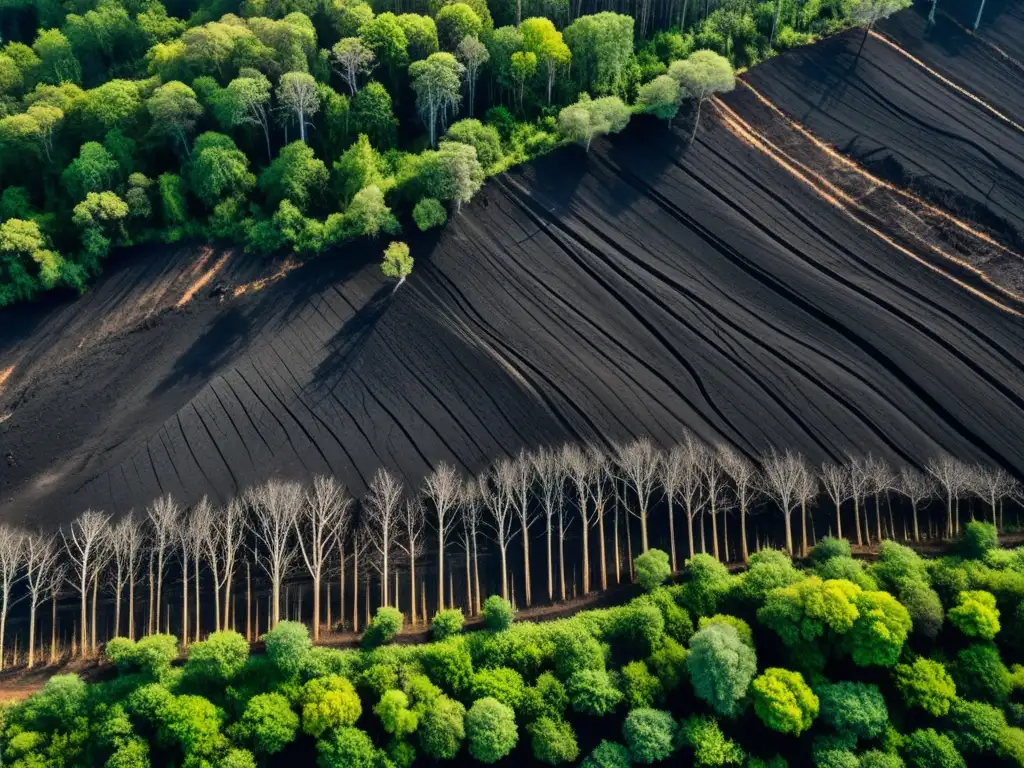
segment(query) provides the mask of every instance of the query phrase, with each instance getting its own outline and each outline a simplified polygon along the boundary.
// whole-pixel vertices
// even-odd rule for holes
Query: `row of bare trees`
[[[958,534],[963,501],[980,500],[986,516],[1001,527],[1004,501],[1020,497],[1020,484],[1004,470],[971,465],[944,455],[928,462],[923,470],[896,468],[871,455],[814,467],[797,453],[771,451],[756,463],[730,446],[711,446],[687,431],[677,445],[664,452],[644,438],[604,450],[592,445],[567,444],[502,459],[474,478],[467,478],[443,462],[412,492],[389,469],[378,469],[359,505],[334,478],[316,477],[310,485],[274,480],[248,490],[221,508],[204,499],[188,510],[169,496],[158,498],[140,515],[131,513],[114,522],[109,515],[88,510],[55,536],[0,526],[0,649],[12,605],[28,600],[28,663],[36,663],[37,613],[47,599],[52,603],[50,657],[55,655],[57,599],[70,589],[78,601],[77,646],[82,654],[97,650],[97,605],[101,588],[113,601],[113,635],[136,636],[136,587],[146,586],[144,633],[160,631],[162,609],[169,612],[170,572],[181,606],[178,630],[184,643],[201,638],[204,595],[212,597],[213,631],[232,626],[241,564],[245,564],[246,632],[252,638],[252,568],[262,572],[268,592],[266,625],[273,628],[282,618],[282,593],[296,578],[312,587],[313,637],[319,640],[321,625],[332,626],[330,588],[336,576],[343,623],[348,572],[352,580],[351,629],[359,631],[358,586],[376,578],[382,605],[397,605],[400,573],[407,573],[409,615],[414,624],[428,619],[424,583],[417,578],[417,564],[429,550],[437,576],[436,610],[453,601],[451,551],[457,541],[464,566],[466,608],[478,613],[482,602],[479,561],[481,546],[492,546],[500,558],[500,595],[510,597],[513,545],[520,539],[525,606],[533,603],[531,545],[543,541],[548,600],[567,599],[566,542],[570,535],[580,543],[582,594],[589,594],[595,569],[601,590],[609,587],[608,562],[613,561],[616,584],[622,580],[622,537],[626,538],[627,564],[633,553],[630,517],[638,519],[641,551],[649,550],[651,512],[664,510],[671,564],[678,571],[677,516],[681,511],[689,556],[706,551],[719,560],[748,559],[748,517],[755,512],[774,511],[781,515],[786,550],[803,555],[816,537],[809,519],[819,498],[826,496],[834,507],[834,535],[844,536],[844,506],[851,515],[857,545],[887,538],[921,539],[920,513],[933,501],[942,501],[946,511],[940,536]],[[894,499],[911,510],[900,531],[893,510]],[[793,516],[800,512],[800,543],[794,544]],[[739,535],[728,536],[729,519],[739,519]],[[597,538],[596,570],[591,555],[592,538]],[[320,600],[327,587],[327,620]]]

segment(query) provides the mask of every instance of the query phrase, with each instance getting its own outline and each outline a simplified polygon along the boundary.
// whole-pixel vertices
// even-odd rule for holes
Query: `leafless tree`
[[[855,526],[855,532],[858,545],[870,544],[870,532],[867,526],[866,509],[863,521],[863,531],[862,529],[861,506],[870,487],[870,478],[865,461],[856,457],[848,456],[849,471],[848,476],[850,483],[850,495],[854,502]]]
[[[689,556],[692,558],[696,554],[693,529],[695,517],[701,513],[706,502],[706,496],[702,493],[703,485],[703,474],[701,470],[701,463],[704,446],[697,436],[689,430],[684,430],[680,443],[672,449],[678,455],[673,460],[679,462],[680,470],[680,481],[678,493],[683,503],[687,518]]]
[[[237,555],[244,533],[244,507],[242,502],[232,498],[226,507],[218,509],[204,498],[193,511],[193,522],[200,540],[202,554],[206,557],[214,582],[214,602],[215,630],[220,631],[221,627],[228,628],[230,616],[231,583]]]
[[[560,504],[563,490],[564,474],[561,464],[561,452],[544,447],[530,455],[534,472],[540,488],[541,509],[545,519],[546,539],[548,600],[554,600],[553,557],[553,521],[558,504]]]
[[[360,576],[359,565],[361,557],[365,562],[366,556],[371,548],[371,538],[364,524],[355,529],[352,536],[353,582],[352,621],[353,632],[359,633],[359,588]]]
[[[649,438],[641,438],[630,443],[617,445],[615,449],[615,461],[618,468],[619,478],[629,486],[637,497],[639,518],[641,523],[641,536],[642,552],[645,553],[649,550],[647,521],[650,499],[657,481],[660,461],[659,453]]]
[[[791,520],[792,514],[799,502],[798,489],[800,485],[803,461],[798,455],[789,450],[781,454],[773,448],[763,462],[763,490],[779,507],[784,517],[786,542],[786,550],[792,555],[794,551]]]
[[[512,482],[512,505],[515,516],[519,522],[524,563],[524,601],[527,608],[532,604],[532,585],[530,561],[529,536],[529,530],[536,519],[530,504],[530,491],[532,487],[534,478],[532,461],[525,451],[521,450],[515,459],[511,460],[509,469]]]
[[[51,603],[51,636],[49,660],[49,664],[55,664],[57,660],[57,601],[67,583],[68,571],[65,563],[59,563],[51,570],[45,585],[45,592]]]
[[[743,562],[747,562],[749,555],[746,526],[749,509],[757,494],[758,481],[757,470],[754,464],[732,447],[722,444],[718,449],[720,461],[726,472],[733,482],[733,488],[736,499],[736,504],[740,512],[741,536],[741,557]]]
[[[162,590],[166,552],[174,541],[174,533],[181,510],[169,494],[156,499],[146,510],[152,531],[150,545],[149,613],[148,630],[149,635],[159,630],[159,620],[162,603]],[[155,598],[154,595],[154,582],[153,559],[155,559]]]
[[[851,489],[849,470],[846,466],[826,462],[821,465],[821,480],[829,497],[835,505],[836,523],[836,538],[842,538],[841,505],[850,497]]]
[[[182,606],[181,629],[181,646],[186,646],[190,643],[189,624],[189,569],[191,565],[195,569],[200,548],[202,532],[195,527],[193,513],[188,513],[179,518],[175,531],[182,574]],[[198,571],[196,571],[196,580],[194,584],[198,591]]]
[[[589,594],[590,588],[589,530],[592,525],[589,508],[589,501],[592,486],[598,478],[591,455],[578,445],[566,444],[562,450],[561,461],[567,478],[575,491],[576,499],[576,507],[580,517],[581,527],[583,594]]]
[[[364,501],[363,510],[366,523],[366,532],[379,560],[383,582],[382,589],[383,605],[390,605],[389,596],[388,574],[401,521],[404,491],[401,481],[386,469],[380,468],[375,473]]]
[[[111,529],[111,547],[115,570],[114,579],[115,612],[114,627],[114,637],[120,636],[121,628],[121,604],[125,586],[127,586],[129,595],[128,600],[129,611],[128,620],[129,627],[128,637],[134,640],[134,588],[139,576],[142,549],[145,541],[141,521],[131,511]]]
[[[912,510],[913,532],[914,541],[920,541],[918,514],[921,503],[933,497],[936,489],[933,477],[914,469],[904,467],[901,471],[898,482],[897,490],[907,497],[911,504]]]
[[[472,600],[473,612],[478,615],[481,611],[481,599],[479,569],[478,537],[481,524],[484,501],[486,497],[482,489],[487,485],[486,476],[469,481],[463,485],[460,503],[464,539],[467,543],[467,557],[469,548],[472,548],[473,572],[473,579]]]
[[[877,532],[879,541],[884,540],[882,517],[880,507],[880,497],[883,493],[886,497],[896,477],[890,465],[883,460],[869,454],[865,462],[870,491],[873,495],[874,499]],[[893,538],[895,538],[895,531],[891,531]]]
[[[703,446],[699,454],[699,466],[707,496],[712,525],[713,555],[716,560],[722,561],[719,543],[717,519],[722,506],[726,486],[726,480],[727,476],[715,450],[707,446]]]
[[[684,457],[682,447],[677,445],[670,449],[659,466],[659,478],[667,504],[670,542],[670,559],[672,571],[676,573],[678,569],[675,527],[675,520],[674,501],[682,485],[684,473]]]
[[[322,581],[326,565],[339,534],[343,532],[343,522],[347,515],[352,502],[346,488],[331,477],[319,475],[314,477],[311,489],[305,493],[305,501],[294,523],[300,554],[313,582],[313,640],[320,641]]]
[[[97,619],[100,579],[101,575],[107,567],[112,557],[112,533],[113,529],[108,520],[103,535],[99,541],[100,545],[94,553],[91,578],[91,618],[90,637],[91,643],[90,652],[95,656],[98,650],[98,630],[99,624]]]
[[[457,510],[462,491],[462,478],[454,467],[442,461],[424,480],[424,495],[432,502],[434,527],[437,535],[438,561],[438,611],[445,609],[444,592],[444,580],[445,548],[449,538],[458,521]],[[413,616],[415,616],[415,599],[413,605]]]
[[[958,515],[954,525],[954,503],[958,505],[960,495],[966,490],[971,473],[971,467],[947,454],[943,454],[938,457],[929,460],[926,466],[926,470],[936,481],[945,493],[947,502],[947,518],[946,535],[951,538],[958,529]]]
[[[33,667],[35,663],[35,649],[37,610],[40,602],[45,597],[54,571],[58,569],[61,552],[56,539],[41,532],[24,536],[24,555],[25,577],[30,603],[28,666]]]
[[[251,489],[246,494],[247,505],[251,511],[250,523],[254,537],[262,552],[257,553],[257,562],[269,578],[271,586],[271,610],[269,628],[273,629],[280,622],[281,600],[281,587],[291,568],[297,553],[292,537],[296,521],[301,513],[304,502],[304,489],[299,483],[271,480],[266,483]]]
[[[487,483],[481,483],[481,489],[485,494],[485,503],[492,519],[487,523],[492,530],[499,548],[500,558],[502,598],[509,599],[507,549],[515,534],[513,527],[514,517],[512,512],[513,496],[515,489],[515,473],[510,459],[505,459],[495,464]]]
[[[968,482],[970,490],[990,506],[992,513],[992,523],[1002,530],[1002,521],[999,513],[1003,499],[1012,496],[1016,486],[1016,482],[1010,474],[1001,468],[995,468],[978,465],[972,471]]]
[[[72,572],[71,583],[80,596],[80,652],[84,655],[88,646],[88,625],[87,602],[90,578],[93,574],[95,564],[101,556],[105,538],[108,533],[109,516],[99,512],[88,510],[71,523],[66,533],[62,528],[61,533]]]
[[[402,519],[405,535],[404,539],[399,539],[398,545],[408,559],[410,566],[410,611],[411,621],[413,625],[417,624],[416,573],[416,558],[424,551],[424,511],[420,499],[408,499],[404,505]],[[422,618],[427,622],[427,615]],[[397,608],[397,594],[395,600]]]
[[[809,551],[808,532],[808,519],[807,510],[808,504],[813,504],[819,494],[819,486],[818,477],[803,458],[799,456],[800,464],[799,480],[796,489],[796,494],[800,504],[801,512],[801,556],[806,557]]]
[[[594,504],[595,514],[599,537],[600,577],[601,590],[608,588],[607,578],[605,526],[604,522],[607,499],[607,488],[609,480],[614,481],[612,474],[612,467],[608,457],[599,447],[591,445],[588,450],[589,458],[594,470],[594,478],[591,488],[591,499]]]
[[[21,571],[25,560],[26,552],[25,536],[23,532],[9,525],[1,525],[0,530],[0,670],[4,669],[4,653],[6,634],[6,624],[9,611],[15,602],[14,589],[22,578]]]

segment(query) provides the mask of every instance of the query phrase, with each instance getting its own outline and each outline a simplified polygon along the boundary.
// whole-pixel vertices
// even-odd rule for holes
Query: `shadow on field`
[[[171,372],[150,392],[149,399],[159,397],[180,384],[191,379],[207,380],[217,373],[225,362],[234,357],[249,341],[252,323],[249,315],[245,314],[238,305],[234,305],[227,309],[213,321],[180,357],[175,362]]]

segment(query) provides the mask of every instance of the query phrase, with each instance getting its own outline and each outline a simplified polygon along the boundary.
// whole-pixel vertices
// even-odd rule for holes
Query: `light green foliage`
[[[164,221],[170,226],[182,224],[187,220],[188,215],[187,204],[182,180],[178,175],[171,173],[163,173],[158,180],[158,185],[161,203],[161,210]]]
[[[716,613],[719,602],[729,590],[732,582],[727,568],[709,555],[699,553],[685,562],[685,575],[686,579],[680,601],[689,611],[691,615],[698,616],[712,615]]]
[[[376,61],[386,69],[389,78],[393,81],[397,73],[405,69],[408,63],[408,42],[403,28],[394,14],[389,12],[379,15],[359,27],[358,35],[364,44],[373,51]]]
[[[225,198],[245,195],[255,184],[256,178],[250,171],[247,157],[239,150],[231,139],[220,134],[208,132],[197,137],[189,165],[189,176],[191,189],[207,207],[213,208]]]
[[[852,0],[850,10],[851,17],[857,20],[870,30],[876,22],[910,6],[912,0]]]
[[[402,614],[396,609],[384,605],[377,610],[371,623],[361,639],[361,645],[365,648],[372,648],[390,643],[402,629],[403,621]],[[405,254],[408,258],[408,248],[406,247]],[[411,271],[411,264],[408,270]]]
[[[958,691],[952,678],[941,663],[920,657],[911,664],[898,664],[894,670],[894,680],[907,706],[920,708],[937,717],[946,715]]]
[[[416,204],[413,209],[412,215],[415,222],[420,231],[426,231],[430,229],[444,225],[447,221],[447,213],[444,207],[437,199],[426,197],[419,200]]]
[[[874,591],[878,590],[878,584],[867,572],[864,563],[851,557],[840,557],[836,556],[816,565],[815,570],[816,574],[825,580],[847,580],[867,591]]]
[[[578,102],[562,109],[558,117],[558,131],[566,139],[583,144],[588,153],[593,138],[612,133],[617,133],[624,129],[629,121],[630,113],[628,107],[617,97],[611,96],[593,100],[584,93]]]
[[[317,765],[321,768],[378,768],[378,752],[369,736],[363,730],[349,726],[335,730],[317,741],[318,760]]]
[[[241,749],[231,748],[218,764],[218,768],[257,768],[256,760],[253,754],[247,750]]]
[[[699,768],[708,768],[743,764],[744,751],[733,741],[725,737],[716,721],[710,718],[701,716],[693,716],[682,722],[680,728],[681,741],[693,750],[693,765]]]
[[[653,548],[635,558],[634,569],[637,581],[645,591],[650,591],[661,585],[669,575],[671,571],[668,555],[664,551]]]
[[[998,532],[993,524],[976,520],[970,522],[965,526],[959,546],[960,550],[964,557],[972,559],[982,559],[989,552],[998,548]]]
[[[444,640],[460,633],[464,623],[464,618],[461,609],[453,608],[439,611],[432,620],[431,625],[432,637],[436,640]]]
[[[1000,613],[996,605],[996,597],[988,592],[980,590],[960,592],[957,606],[951,609],[948,614],[949,621],[955,626],[967,637],[992,640],[1000,629],[999,617]]]
[[[195,644],[190,647],[185,669],[189,677],[211,684],[222,684],[229,683],[241,673],[249,656],[249,644],[242,635],[232,631],[221,631],[210,634],[207,640]]]
[[[382,190],[376,185],[371,185],[362,189],[356,194],[341,220],[340,236],[332,238],[334,240],[359,237],[375,237],[381,233],[396,234],[400,231],[400,225],[391,210],[386,204]],[[331,228],[332,217],[328,217],[327,228]]]
[[[846,644],[852,654],[853,661],[860,666],[891,666],[895,664],[912,627],[911,619],[906,609],[889,593],[861,591],[853,597],[859,615],[846,639]]]
[[[512,709],[492,698],[484,698],[474,702],[465,717],[465,729],[469,744],[469,752],[472,757],[483,763],[494,763],[510,753],[518,740],[518,731]]]
[[[742,619],[734,616],[723,614],[716,614],[713,616],[703,616],[699,618],[698,625],[698,629],[701,630],[713,625],[727,625],[733,627],[737,632],[741,640],[747,645],[754,649],[754,644],[752,631],[748,623]]]
[[[769,668],[752,682],[751,686],[756,714],[768,727],[779,732],[797,736],[810,727],[819,712],[819,699],[807,685],[800,673],[779,668]]]
[[[410,735],[415,732],[419,722],[418,714],[409,709],[409,700],[405,693],[399,690],[390,690],[383,695],[374,710],[378,716],[385,731],[400,739]]]
[[[535,686],[525,688],[518,712],[522,721],[529,723],[533,722],[542,717],[548,717],[554,720],[560,720],[564,714],[569,702],[565,687],[551,672],[546,672],[538,676]]]
[[[411,274],[414,261],[410,255],[408,245],[403,242],[391,242],[384,252],[384,256],[381,266],[381,272],[386,277],[399,279],[403,281]]]
[[[765,549],[751,555],[745,572],[739,576],[732,594],[757,606],[763,602],[767,594],[774,589],[791,585],[802,580],[806,576],[795,568],[789,555],[782,550]]]
[[[151,678],[159,678],[170,670],[171,662],[178,657],[178,642],[175,636],[162,634],[155,634],[143,638],[136,642],[123,638],[117,638],[108,643],[105,652],[108,659],[117,666],[120,673],[140,672]]]
[[[381,158],[372,146],[366,134],[360,134],[355,143],[344,152],[333,167],[336,179],[335,186],[344,205],[348,205],[359,191],[371,185],[380,185],[382,178],[380,170]]]
[[[859,756],[859,764],[860,768],[905,768],[905,764],[901,757],[897,754],[888,753],[878,750],[871,750],[864,753]]]
[[[167,136],[178,143],[184,151],[188,153],[188,138],[204,111],[196,98],[195,92],[185,84],[177,81],[172,81],[158,87],[146,101],[146,106],[153,122],[154,133]]]
[[[81,146],[78,157],[69,164],[62,175],[62,181],[72,200],[81,200],[90,192],[98,192],[110,189],[115,180],[119,167],[113,156],[98,142],[87,142]]]
[[[128,214],[128,206],[116,193],[108,191],[98,192],[89,192],[84,200],[75,206],[73,210],[73,220],[76,225],[84,229],[88,228],[109,229],[113,225],[119,224]]]
[[[820,720],[842,734],[852,734],[861,739],[872,739],[882,734],[889,719],[888,711],[883,695],[877,686],[865,683],[846,681],[833,684],[826,683],[816,686],[814,690],[820,701]]]
[[[860,588],[848,581],[823,581],[815,575],[789,586],[777,588],[768,593],[763,606],[757,610],[758,621],[779,634],[784,643],[791,646],[816,640],[824,636],[827,631],[837,634],[845,634],[851,630],[860,615],[854,600],[861,592]]]
[[[267,658],[285,679],[292,679],[298,675],[311,648],[312,644],[307,627],[303,623],[288,621],[282,621],[272,630],[263,636]]]
[[[951,671],[957,690],[962,697],[998,703],[1004,702],[1012,691],[1012,679],[1009,671],[1001,660],[999,652],[995,645],[987,643],[978,643],[965,648],[958,652]]]
[[[469,651],[464,641],[459,638],[431,644],[420,650],[419,659],[424,671],[433,683],[450,694],[459,695],[468,690],[473,676],[473,666]]]
[[[421,183],[428,196],[444,201],[454,201],[458,212],[464,202],[469,202],[482,185],[484,178],[483,168],[477,158],[476,151],[472,146],[451,141],[444,141],[436,152],[426,152],[421,156],[418,174]]]
[[[634,661],[625,665],[621,671],[621,686],[627,706],[631,708],[651,707],[660,697],[662,691],[659,679],[653,675],[643,661]]]
[[[646,661],[648,668],[657,677],[664,692],[669,693],[679,688],[687,673],[687,651],[682,645],[671,638],[666,638],[661,648],[654,652]]]
[[[227,744],[225,737],[221,732],[221,727],[225,719],[225,713],[201,696],[186,695],[172,696],[167,698],[156,714],[159,721],[158,740],[177,744],[185,754],[200,758],[209,758],[223,750]]]
[[[578,713],[602,716],[613,711],[622,699],[622,694],[613,684],[605,670],[585,669],[572,675],[568,680],[566,687],[572,709]]]
[[[279,752],[295,739],[300,723],[299,718],[292,710],[288,701],[283,695],[276,693],[258,694],[248,701],[241,718],[232,728],[234,735],[239,739],[250,745],[256,754],[269,755]]]
[[[633,761],[640,764],[649,764],[663,760],[669,757],[675,749],[676,733],[676,725],[670,713],[650,708],[641,708],[630,711],[622,725],[623,737]]]
[[[465,722],[466,710],[462,704],[445,696],[439,696],[427,707],[421,717],[418,730],[419,745],[424,754],[436,760],[445,760],[452,759],[458,754],[465,736]]]
[[[528,729],[531,739],[531,744],[534,757],[541,762],[551,765],[559,765],[565,763],[575,763],[579,756],[579,749],[573,729],[569,724],[562,721],[543,716],[530,725]]]
[[[321,737],[326,731],[354,725],[362,713],[362,706],[358,695],[348,679],[334,675],[309,680],[303,687],[299,698],[302,715],[302,728],[304,732],[317,738]]]
[[[932,728],[916,730],[907,736],[902,750],[908,766],[912,768],[966,768],[966,763],[957,751],[951,739],[944,734],[940,734]]]
[[[410,61],[415,61],[427,58],[431,54],[439,51],[438,26],[433,18],[415,13],[407,13],[398,15],[397,19],[407,38],[407,50]]]
[[[642,86],[639,91],[637,99],[637,105],[639,110],[670,122],[677,115],[682,95],[681,89],[678,81],[667,74],[662,74]]]
[[[651,603],[661,612],[664,626],[664,632],[668,637],[680,643],[688,643],[694,631],[693,624],[687,611],[677,602],[677,598],[681,596],[684,588],[680,586],[657,588],[641,598],[636,602]]]
[[[820,540],[812,549],[810,553],[810,558],[815,565],[821,564],[835,557],[852,557],[852,551],[850,543],[847,539],[830,536],[826,536]]]
[[[105,764],[105,768],[150,768],[150,749],[146,741],[138,737],[130,737],[117,744],[110,757]]]
[[[685,93],[698,102],[698,106],[713,95],[731,91],[735,86],[735,76],[732,65],[726,58],[712,51],[701,50],[693,52],[686,60],[673,62],[669,67],[668,75],[677,81]]]
[[[878,558],[869,570],[870,574],[877,582],[881,589],[896,594],[904,583],[909,582],[928,583],[929,579],[925,564],[921,557],[910,548],[892,541],[886,540],[881,543]]]
[[[581,768],[630,768],[632,762],[629,750],[619,743],[603,740],[581,764]]]
[[[634,22],[631,17],[609,12],[602,12],[592,15],[579,17],[563,31],[564,42],[571,51],[576,80],[581,88],[596,94],[622,94],[626,83],[626,71],[633,53]]]
[[[502,158],[501,141],[497,129],[472,118],[467,118],[454,123],[449,127],[444,136],[444,140],[456,142],[474,147],[481,166],[486,170],[490,168]]]
[[[755,650],[744,642],[732,625],[718,623],[701,630],[693,636],[687,661],[687,668],[696,695],[708,703],[719,714],[729,716],[736,715],[757,668]]]
[[[0,277],[3,281],[0,285],[0,306],[31,297],[39,287],[52,287],[58,279],[62,261],[59,255],[46,248],[46,241],[36,222],[13,218],[0,223]]]
[[[441,47],[448,51],[454,51],[460,42],[466,37],[470,36],[479,38],[483,28],[483,23],[477,13],[467,4],[460,2],[444,5],[438,12],[435,18],[437,30],[437,36]]]
[[[482,612],[484,622],[488,629],[495,631],[503,631],[511,628],[515,614],[510,602],[493,594],[484,601]]]
[[[267,169],[263,171],[259,178],[259,185],[267,197],[267,204],[274,209],[283,200],[288,200],[304,211],[319,200],[327,187],[328,173],[325,164],[314,155],[313,149],[301,141],[297,141],[285,146]]]
[[[479,699],[491,697],[513,709],[518,710],[524,695],[524,684],[522,676],[514,670],[502,667],[481,669],[474,674],[470,688],[472,699]]]

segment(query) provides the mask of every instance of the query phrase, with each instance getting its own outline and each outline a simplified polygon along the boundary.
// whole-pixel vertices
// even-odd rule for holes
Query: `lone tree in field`
[[[62,529],[62,535],[73,575],[72,583],[80,597],[80,622],[79,627],[80,641],[79,652],[84,655],[88,646],[88,625],[87,602],[90,578],[93,574],[96,562],[101,558],[105,540],[109,529],[108,525],[109,517],[99,512],[88,510],[71,523],[66,534]]]
[[[304,505],[304,494],[302,486],[297,483],[273,480],[249,490],[247,494],[248,505],[252,511],[251,526],[253,534],[262,551],[257,560],[271,582],[271,613],[268,626],[272,629],[280,622],[282,583],[289,573],[297,552],[292,537],[294,527]]]
[[[320,606],[322,581],[327,562],[339,535],[344,534],[352,501],[345,487],[332,478],[325,476],[315,476],[311,489],[305,494],[305,502],[294,523],[300,554],[313,583],[313,640],[318,641],[320,636],[321,614]]]
[[[637,514],[641,523],[641,534],[642,554],[649,550],[648,539],[648,527],[647,522],[650,499],[657,481],[661,457],[651,441],[645,437],[628,444],[616,446],[615,459],[618,469],[619,479],[632,489],[637,498],[638,506]]]
[[[424,495],[431,501],[434,527],[437,535],[438,559],[437,563],[438,575],[438,611],[445,610],[444,589],[445,548],[451,533],[458,521],[457,511],[462,492],[462,479],[454,467],[442,461],[424,480]],[[413,606],[415,610],[415,600]]]
[[[673,62],[667,73],[678,82],[683,91],[697,101],[697,109],[690,141],[694,139],[698,126],[703,102],[715,94],[732,91],[735,86],[735,74],[732,66],[726,58],[712,51],[702,50],[693,53],[687,59]]]
[[[414,260],[410,255],[410,250],[407,243],[397,241],[392,243],[384,250],[384,257],[381,264],[381,270],[385,277],[399,279],[392,292],[398,290],[413,270]]]
[[[14,601],[12,595],[15,586],[20,580],[19,575],[25,556],[25,538],[22,532],[10,526],[0,526],[0,671],[4,666],[4,642],[6,630],[6,623],[9,610]]]

